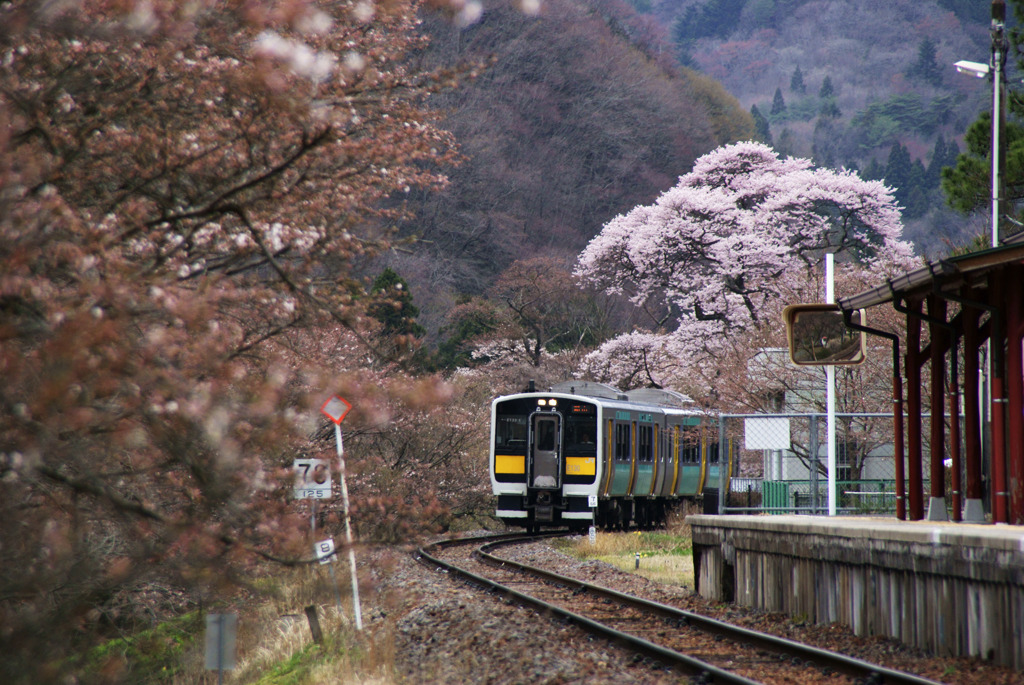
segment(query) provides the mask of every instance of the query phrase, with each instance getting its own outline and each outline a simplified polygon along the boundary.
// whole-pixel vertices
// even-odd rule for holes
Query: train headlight
[[[557,405],[557,399],[551,399],[547,402],[550,404],[548,405],[553,407]]]
[[[543,399],[539,399],[538,402],[538,406],[547,406],[547,400]]]

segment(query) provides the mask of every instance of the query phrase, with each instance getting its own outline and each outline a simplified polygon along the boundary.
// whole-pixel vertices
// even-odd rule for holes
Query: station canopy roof
[[[1024,263],[1024,231],[1007,239],[998,247],[928,262],[922,267],[886,281],[880,285],[849,297],[838,298],[837,303],[841,309],[849,311],[868,308],[898,299],[912,299],[916,296],[925,296],[937,287],[944,291],[951,292],[960,290],[967,285],[986,286],[983,277],[991,271],[1009,264]]]

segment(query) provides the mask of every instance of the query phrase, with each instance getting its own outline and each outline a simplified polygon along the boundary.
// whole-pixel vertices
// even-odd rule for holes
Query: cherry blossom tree
[[[724,146],[698,159],[692,171],[650,205],[640,206],[611,220],[580,255],[575,273],[587,283],[628,297],[635,306],[649,313],[652,332],[669,338],[661,344],[642,334],[608,343],[589,358],[591,370],[603,369],[607,381],[665,384],[667,374],[680,374],[725,349],[730,339],[756,327],[806,294],[810,271],[817,267],[826,251],[835,253],[839,262],[879,274],[908,267],[913,259],[911,245],[901,240],[902,224],[891,190],[878,182],[861,180],[854,172],[813,168],[809,159],[781,158],[769,146],[749,142]],[[626,359],[641,359],[650,369],[621,370]],[[640,345],[626,356],[622,347],[630,342]],[[651,365],[655,356],[673,362]]]
[[[400,200],[409,189],[442,187],[441,166],[453,160],[453,139],[435,126],[425,99],[454,80],[454,73],[420,73],[409,58],[421,45],[414,2],[114,2],[41,3],[19,0],[0,5],[0,450],[0,677],[7,682],[55,682],[69,666],[68,650],[85,648],[99,635],[135,627],[134,598],[147,588],[170,587],[168,603],[205,598],[244,564],[262,558],[291,564],[309,558],[308,522],[287,498],[290,460],[309,445],[323,397],[339,391],[360,408],[348,421],[374,426],[390,418],[390,407],[443,400],[449,393],[433,382],[363,380],[359,369],[376,359],[365,328],[355,261],[388,245],[387,222],[404,214]]]

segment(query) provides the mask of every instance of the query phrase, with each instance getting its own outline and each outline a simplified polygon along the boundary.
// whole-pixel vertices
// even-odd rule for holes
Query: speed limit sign
[[[332,486],[332,479],[329,461],[316,459],[296,459],[293,463],[293,468],[295,475],[295,479],[293,491],[295,499],[326,499],[331,496]]]

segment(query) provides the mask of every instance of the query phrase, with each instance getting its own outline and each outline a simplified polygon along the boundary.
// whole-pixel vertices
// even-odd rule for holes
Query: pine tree
[[[876,158],[872,158],[861,174],[861,177],[865,180],[884,180],[884,169]]]
[[[941,178],[941,169],[949,164],[947,157],[947,146],[943,135],[940,133],[936,140],[929,164],[925,173],[925,182],[928,188],[938,188]],[[950,144],[956,149],[955,141]],[[955,155],[952,163],[955,164]]]
[[[834,88],[830,76],[825,76],[818,94],[820,99],[824,99],[835,96]]]
[[[935,44],[930,38],[926,37],[919,43],[917,59],[907,70],[906,74],[912,78],[918,79],[934,86],[939,86],[942,82],[942,72],[937,61],[937,52]]]
[[[837,119],[841,117],[842,113],[838,106],[834,97],[829,97],[822,100],[819,111],[819,115],[823,118]]]
[[[776,151],[782,156],[790,156],[796,154],[796,142],[795,135],[788,127],[783,129],[779,135],[778,140],[775,146]]]
[[[799,66],[797,66],[794,71],[791,78],[790,87],[791,92],[793,92],[802,95],[806,94],[806,85],[805,85],[802,72]]]
[[[420,311],[412,303],[413,298],[407,283],[391,268],[387,266],[372,284],[371,294],[380,296],[379,301],[369,307],[369,313],[383,324],[385,335],[409,335],[420,337],[425,333],[425,329],[414,321]]]
[[[770,112],[771,116],[776,116],[785,112],[786,106],[781,89],[782,88],[777,88],[774,95],[772,106]]]
[[[773,144],[772,137],[770,131],[770,125],[767,119],[761,113],[756,104],[751,106],[751,115],[754,121],[756,132],[760,141],[765,143],[770,146]]]
[[[891,148],[885,169],[884,176],[887,185],[896,188],[896,201],[902,201],[901,190],[907,187],[911,174],[911,161],[908,150],[901,144],[897,142]]]

